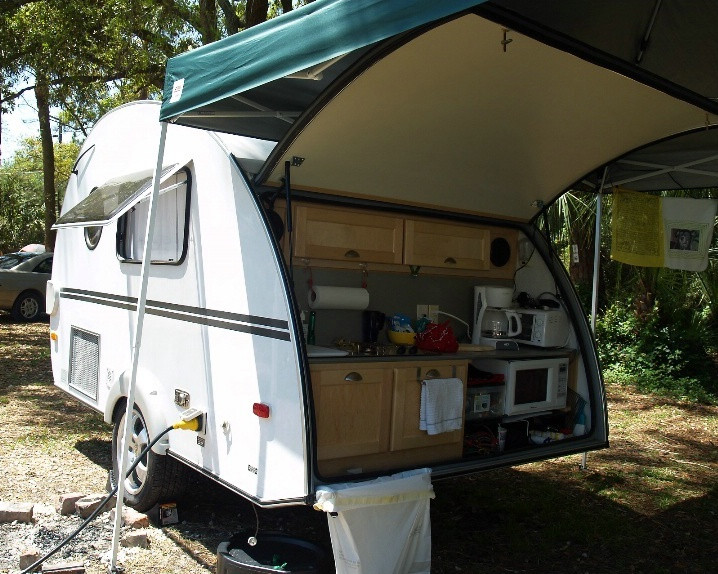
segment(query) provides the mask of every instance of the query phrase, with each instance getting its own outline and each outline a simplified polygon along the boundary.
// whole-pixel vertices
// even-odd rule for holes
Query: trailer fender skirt
[[[168,406],[173,404],[172,398],[167,397],[155,376],[147,370],[139,368],[137,374],[135,396],[135,403],[142,412],[151,439],[163,432],[173,421],[167,419]],[[109,391],[104,411],[104,421],[112,425],[114,413],[119,402],[123,400],[128,396],[131,373],[129,369],[121,374],[113,383]],[[165,436],[152,447],[152,451],[161,455],[165,454],[169,447],[168,436]]]

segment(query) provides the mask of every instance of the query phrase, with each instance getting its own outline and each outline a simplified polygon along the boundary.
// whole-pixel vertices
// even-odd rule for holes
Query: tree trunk
[[[56,213],[55,166],[54,151],[50,121],[49,90],[47,79],[42,74],[38,73],[36,78],[35,95],[37,101],[43,164],[43,184],[45,211],[45,237],[44,241],[46,250],[50,252],[54,250],[56,232],[52,228],[56,220]]]
[[[268,9],[268,0],[247,0],[246,7],[246,14],[245,19],[247,28],[251,27],[266,21]]]
[[[201,29],[200,31],[203,45],[206,45],[219,39],[220,37],[219,31],[217,25],[217,8],[215,0],[199,0],[199,18]]]

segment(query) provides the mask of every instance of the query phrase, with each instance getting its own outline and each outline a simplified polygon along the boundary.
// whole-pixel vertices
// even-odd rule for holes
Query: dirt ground
[[[718,542],[718,407],[697,405],[638,394],[627,387],[607,385],[612,448],[587,454],[588,469],[579,470],[580,455],[433,483],[437,498],[432,503],[432,573],[457,573],[554,572],[599,573],[608,572],[692,573],[715,572]],[[0,524],[0,573],[18,572],[16,556],[24,545],[47,546],[79,522],[74,518],[60,519],[52,509],[60,494],[70,492],[103,493],[110,464],[110,429],[98,415],[52,387],[49,359],[47,323],[20,325],[0,314],[0,470],[0,501],[36,503],[35,524]],[[150,548],[123,549],[119,558],[126,571],[139,574],[182,571],[190,574],[215,571],[217,545],[239,531],[245,535],[278,531],[295,534],[331,549],[325,515],[306,507],[256,511],[244,499],[197,475],[189,494],[178,500],[180,524],[148,530]],[[101,515],[86,537],[80,537],[54,560],[84,562],[88,574],[106,573],[111,527],[108,515]]]

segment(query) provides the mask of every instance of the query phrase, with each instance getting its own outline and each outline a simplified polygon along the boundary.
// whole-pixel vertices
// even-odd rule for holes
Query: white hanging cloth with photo
[[[714,199],[703,199],[675,198],[663,197],[662,201],[664,249],[664,265],[668,268],[691,271],[702,271],[706,269],[708,262],[708,251],[711,244],[718,200]]]

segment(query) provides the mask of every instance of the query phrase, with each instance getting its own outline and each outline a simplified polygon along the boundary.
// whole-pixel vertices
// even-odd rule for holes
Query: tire
[[[36,292],[30,291],[26,291],[21,293],[15,301],[11,310],[11,315],[16,321],[29,322],[37,320],[44,312],[44,301],[42,296]]]
[[[141,512],[147,511],[160,502],[172,500],[183,491],[187,480],[188,468],[171,457],[150,451],[125,480],[125,490],[124,503]],[[139,407],[135,404],[131,416],[131,428],[127,467],[129,468],[136,458],[147,446],[151,440],[144,417]],[[124,402],[115,414],[112,441],[113,474],[115,483],[120,475],[121,446],[126,407]]]

